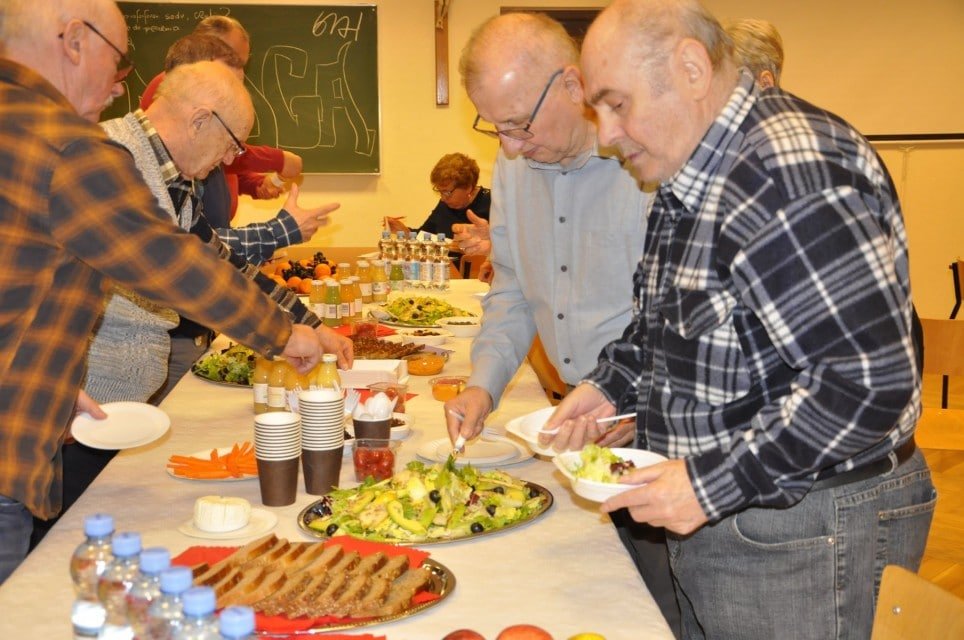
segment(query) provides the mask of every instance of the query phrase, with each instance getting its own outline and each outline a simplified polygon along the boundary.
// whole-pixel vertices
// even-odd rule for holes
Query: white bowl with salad
[[[613,496],[642,485],[626,484],[619,481],[620,476],[633,470],[666,461],[666,457],[650,451],[626,448],[608,448],[589,444],[579,451],[569,451],[557,454],[552,460],[556,467],[568,478],[575,493],[582,497],[595,502],[603,502]]]

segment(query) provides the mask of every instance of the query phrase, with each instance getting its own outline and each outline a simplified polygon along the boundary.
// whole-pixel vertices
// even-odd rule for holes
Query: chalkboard
[[[255,105],[256,123],[247,141],[252,144],[275,146],[301,155],[306,173],[348,173],[369,174],[380,173],[379,132],[379,101],[377,71],[377,22],[375,5],[326,6],[214,4],[210,3],[118,2],[129,28],[129,46],[137,69],[125,80],[126,92],[102,117],[118,117],[136,108],[139,97],[153,77],[162,70],[167,48],[177,39],[192,32],[198,22],[209,15],[225,15],[237,19],[251,35],[251,50],[245,81]]]

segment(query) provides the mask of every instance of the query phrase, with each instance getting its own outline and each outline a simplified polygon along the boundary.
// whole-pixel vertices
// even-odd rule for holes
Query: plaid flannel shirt
[[[788,506],[806,494],[819,471],[830,468],[840,472],[882,457],[911,436],[919,412],[920,380],[916,367],[905,229],[895,190],[885,167],[867,141],[842,120],[780,90],[757,93],[747,73],[684,167],[660,189],[649,221],[645,252],[634,276],[635,318],[621,338],[604,347],[598,368],[586,378],[623,410],[636,407],[640,443],[672,458],[685,458],[695,493],[711,522],[753,505]]]

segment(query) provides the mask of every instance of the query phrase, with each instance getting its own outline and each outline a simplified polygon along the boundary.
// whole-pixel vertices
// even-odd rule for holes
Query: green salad
[[[453,306],[444,300],[429,296],[421,296],[417,297],[400,297],[390,301],[384,309],[399,321],[407,324],[424,326],[436,324],[439,319],[452,316],[473,316],[476,315]]]
[[[328,536],[349,535],[368,540],[394,542],[424,542],[465,538],[500,529],[534,518],[546,510],[551,503],[551,494],[498,470],[478,470],[471,466],[456,468],[453,463],[428,465],[414,460],[407,467],[390,478],[377,482],[370,476],[363,484],[355,488],[334,490],[308,510],[304,517],[307,526]]]
[[[223,382],[241,385],[251,385],[251,378],[253,373],[256,356],[252,350],[240,344],[233,344],[219,352],[209,354],[192,365],[192,372],[200,377],[217,382]]]
[[[578,478],[606,483],[616,483],[619,477],[634,467],[634,463],[623,459],[608,448],[589,443],[580,452],[580,464],[571,469],[572,473]]]

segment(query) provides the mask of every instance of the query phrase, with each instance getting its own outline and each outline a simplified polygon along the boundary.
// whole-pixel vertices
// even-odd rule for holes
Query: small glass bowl
[[[435,399],[443,402],[453,398],[464,390],[468,380],[466,376],[441,376],[433,378],[429,381],[432,389],[432,394]]]

